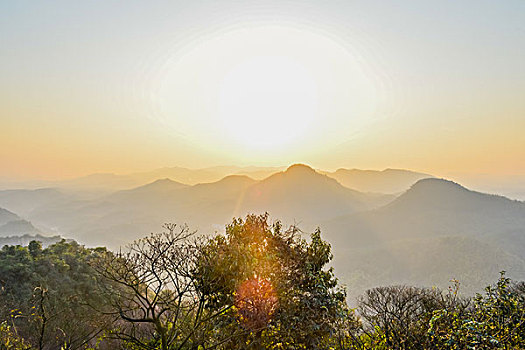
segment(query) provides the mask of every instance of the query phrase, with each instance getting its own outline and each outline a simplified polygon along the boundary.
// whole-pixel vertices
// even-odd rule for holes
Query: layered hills
[[[496,278],[500,270],[507,270],[510,276],[520,279],[525,278],[525,203],[469,190],[456,183],[441,179],[422,179],[389,204],[374,210],[346,215],[326,222],[321,225],[334,247],[334,262],[341,275],[346,276],[352,285],[360,287],[354,292],[385,282],[392,283],[396,282],[446,287],[452,278],[463,282],[465,291],[479,290],[488,280]]]
[[[51,188],[0,191],[0,206],[8,210],[0,211],[0,219],[11,223],[5,231],[0,228],[0,236],[9,236],[25,224],[15,222],[24,219],[38,227],[48,227],[66,237],[70,237],[88,245],[103,245],[116,248],[151,232],[158,232],[165,221],[186,224],[204,235],[220,231],[234,217],[241,217],[248,213],[268,213],[287,224],[297,224],[307,232],[321,226],[323,235],[333,246],[335,271],[349,288],[350,295],[359,295],[365,288],[392,283],[447,286],[452,278],[461,280],[465,292],[479,290],[496,278],[500,270],[507,270],[510,277],[525,279],[525,203],[498,196],[472,191],[454,182],[424,174],[404,170],[362,171],[341,169],[333,173],[320,172],[305,165],[297,164],[285,169],[274,169],[264,178],[242,174],[230,174],[213,181],[198,183],[185,182],[176,177],[163,176],[174,169],[159,171],[160,178],[130,188],[102,192],[87,196],[81,191]],[[249,169],[261,175],[266,169]],[[227,170],[217,167],[214,175]],[[194,173],[192,179],[200,178]]]

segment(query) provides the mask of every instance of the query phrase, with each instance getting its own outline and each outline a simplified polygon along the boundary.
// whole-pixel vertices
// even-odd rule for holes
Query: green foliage
[[[201,259],[198,274],[201,278],[200,289],[211,298],[207,308],[214,309],[228,305],[233,305],[217,322],[216,328],[243,334],[229,343],[230,348],[247,346],[253,348],[262,347],[266,349],[317,349],[330,348],[333,335],[337,333],[336,325],[341,318],[345,316],[345,290],[339,287],[332,269],[324,269],[332,257],[329,244],[321,239],[319,229],[313,233],[309,242],[301,238],[298,229],[294,227],[284,231],[279,221],[270,226],[267,215],[248,215],[245,220],[237,219],[227,226],[225,235],[219,235],[210,240]],[[244,288],[254,288],[265,289],[271,297],[261,300],[250,297],[246,300],[242,300],[242,295],[252,295]],[[239,315],[249,314],[252,320],[265,320],[266,322],[248,322]],[[250,313],[241,309],[251,305]]]
[[[87,249],[74,242],[70,243],[63,240],[43,250],[39,242],[32,241],[28,247],[14,246],[4,246],[0,252],[0,281],[2,289],[0,295],[0,320],[10,320],[16,327],[18,334],[35,348],[58,348],[65,346],[70,349],[81,348],[90,344],[103,329],[109,325],[111,319],[94,314],[93,309],[105,302],[97,287],[100,283],[100,279],[89,265],[89,261],[95,258],[103,249]]]
[[[359,298],[357,310],[347,308],[345,290],[340,287],[332,269],[327,267],[332,258],[331,248],[317,229],[306,240],[295,226],[284,230],[280,222],[269,224],[267,214],[233,220],[224,234],[197,238],[184,226],[166,225],[167,232],[152,235],[134,242],[127,251],[114,254],[103,248],[87,249],[74,242],[61,241],[43,250],[40,242],[31,242],[28,247],[4,246],[0,251],[0,350],[51,349],[193,349],[261,349],[402,350],[525,349],[525,283],[513,284],[503,273],[497,282],[472,298],[459,298],[459,281],[447,293],[434,288],[391,286],[372,288]]]
[[[478,294],[474,297],[472,309],[467,313],[452,309],[444,309],[435,312],[430,324],[429,334],[431,334],[433,342],[441,348],[450,349],[520,349],[525,347],[525,293],[519,288],[513,288],[510,279],[506,278],[503,271],[500,278],[495,285],[487,287],[484,295]]]
[[[446,294],[438,290],[403,286],[379,287],[368,291],[359,301],[359,312],[364,321],[362,328],[353,331],[351,345],[343,348],[348,349],[420,349],[424,350],[443,349],[457,350],[470,349],[523,349],[525,345],[525,296],[523,284],[512,285],[510,280],[502,273],[500,278],[494,286],[487,287],[484,295],[478,294],[472,299],[458,298],[458,283]]]

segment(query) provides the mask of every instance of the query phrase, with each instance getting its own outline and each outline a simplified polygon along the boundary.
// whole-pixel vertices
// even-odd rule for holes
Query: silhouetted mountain
[[[27,189],[50,188],[55,188],[67,191],[75,191],[85,197],[86,194],[98,194],[131,189],[151,183],[159,179],[169,178],[174,181],[189,185],[215,182],[229,175],[244,175],[256,179],[262,179],[276,172],[281,171],[284,167],[256,167],[218,166],[209,168],[195,169],[191,169],[180,167],[165,167],[143,172],[139,172],[121,175],[109,173],[97,173],[76,178],[57,181],[38,181],[40,180],[18,182],[0,181],[0,186],[7,188],[13,189],[23,188]]]
[[[42,232],[35,227],[34,227],[32,223],[26,220],[21,219],[17,220],[10,221],[0,226],[0,236],[17,235],[28,235],[40,233]]]
[[[0,206],[25,217],[28,217],[35,208],[39,208],[63,201],[69,201],[76,196],[66,194],[56,189],[50,188],[42,188],[44,189],[28,190],[23,189],[13,190],[6,190],[0,191]]]
[[[419,181],[402,195],[389,204],[376,210],[348,215],[332,220],[321,225],[334,247],[335,265],[353,275],[358,275],[370,282],[367,286],[383,284],[384,275],[373,269],[387,271],[397,279],[402,275],[412,283],[427,283],[429,278],[423,278],[431,271],[440,271],[442,275],[433,283],[441,283],[442,288],[452,278],[468,280],[468,290],[481,289],[493,276],[494,268],[504,269],[517,278],[525,278],[525,263],[523,259],[525,248],[525,203],[498,196],[471,191],[453,182],[440,179],[425,179]],[[376,257],[372,270],[368,262],[372,257]],[[466,256],[471,263],[467,264]]]
[[[349,286],[350,295],[355,295],[370,287],[392,283],[435,284],[445,288],[451,278],[461,279],[465,292],[480,289],[496,278],[499,269],[506,269],[510,276],[517,279],[525,279],[525,203],[501,197],[472,191],[454,182],[433,178],[421,179],[399,196],[364,193],[345,187],[336,180],[305,165],[297,164],[261,180],[239,175],[226,176],[217,181],[190,185],[164,178],[130,189],[90,198],[74,195],[51,189],[35,190],[0,191],[0,207],[18,213],[38,226],[51,228],[62,236],[72,237],[87,245],[103,244],[115,248],[153,231],[159,231],[164,222],[184,223],[206,235],[220,229],[234,217],[244,216],[248,212],[260,213],[268,212],[288,224],[299,223],[302,229],[309,231],[319,225],[334,251],[334,265],[341,280]],[[217,173],[224,170],[212,169]]]
[[[348,225],[359,228],[359,232],[368,232],[372,236],[377,236],[381,239],[392,239],[455,234],[480,236],[525,229],[525,203],[508,199],[504,197],[471,191],[453,182],[440,179],[425,179],[419,181],[403,194],[387,205],[374,211],[364,213],[357,215],[351,215],[334,220],[330,225],[338,225],[337,231]]]
[[[21,217],[14,213],[5,209],[0,208],[0,237],[4,236],[15,235],[29,235],[40,234],[41,232],[40,230],[33,226],[34,225],[30,222],[21,218]]]
[[[109,197],[113,199],[126,200],[134,201],[132,200],[154,200],[162,196],[168,195],[173,191],[178,190],[182,188],[188,187],[187,185],[174,181],[168,178],[157,180],[151,183],[128,190],[123,190],[116,193]]]
[[[199,183],[216,181],[228,174],[212,169],[189,169],[181,167],[165,167],[150,171],[131,174],[129,176],[143,183],[148,183],[156,179],[163,178],[169,178],[185,184],[192,185]]]
[[[242,206],[243,212],[262,212],[279,213],[280,217],[290,220],[305,221],[312,223],[318,221],[352,212],[361,211],[384,204],[393,198],[392,197],[367,195],[344,187],[335,180],[325,175],[320,174],[308,166],[300,164],[296,164],[289,167],[286,171],[277,173],[261,181],[250,188],[245,195]]]
[[[252,185],[258,181],[244,175],[229,175],[220,180],[216,182],[208,183],[203,183],[192,186],[189,192],[193,194],[198,194],[202,195],[206,194],[215,196],[220,195],[228,195],[232,193],[235,194],[240,191],[244,191],[248,187]]]
[[[0,208],[0,225],[7,224],[5,223],[12,221],[19,220],[21,219],[19,216],[12,212],[2,208]]]
[[[146,172],[129,174],[128,177],[133,179],[141,184],[145,184],[160,178],[169,178],[175,181],[189,185],[194,185],[202,183],[209,183],[216,182],[230,175],[245,175],[253,178],[260,179],[268,176],[282,169],[279,167],[247,167],[225,166],[218,166],[199,169],[189,169],[181,167],[165,167]]]
[[[186,187],[189,186],[178,182],[174,181],[168,178],[163,178],[165,179],[160,179],[153,182],[149,184],[134,189],[135,192],[142,191],[144,192],[149,191],[160,192],[169,191]]]
[[[290,223],[297,221],[312,227],[322,221],[346,214],[379,206],[393,199],[392,196],[365,194],[346,188],[334,180],[304,165],[294,165],[286,170],[259,181],[243,175],[229,175],[218,181],[188,186],[168,179],[158,180],[143,186],[88,200],[72,197],[48,203],[30,211],[28,218],[40,225],[53,228],[62,235],[73,237],[87,244],[108,244],[113,247],[123,244],[152,231],[158,230],[164,222],[188,223],[191,227],[207,233],[223,229],[224,225],[236,216],[243,216],[249,212],[269,212]],[[0,206],[3,201],[0,195]]]
[[[140,172],[121,175],[109,173],[98,173],[67,180],[57,181],[32,181],[19,183],[19,188],[56,188],[69,191],[80,191],[86,193],[96,193],[131,189],[148,184],[159,179],[168,178],[174,181],[189,185],[215,182],[229,175],[245,175],[257,180],[261,180],[287,169],[283,167],[252,167],[218,166],[209,168],[191,169],[180,167],[166,167],[144,172]],[[431,175],[414,172],[406,170],[388,169],[381,171],[350,169],[340,169],[335,172],[318,171],[321,173],[335,179],[346,187],[363,192],[390,193],[398,193],[405,190],[418,180],[422,178],[432,177]]]
[[[287,168],[283,167],[248,167],[244,168],[240,169],[242,170],[237,170],[235,174],[240,175],[244,175],[257,180],[261,180],[270,176],[275,173],[282,171]]]
[[[516,215],[516,211],[521,212],[525,207],[523,202],[512,200],[502,196],[487,194],[469,190],[462,186],[454,182],[442,179],[433,179],[431,178],[418,181],[407,191],[390,204],[386,209],[391,210],[413,210],[417,208],[429,210],[459,210],[480,212],[488,214],[495,211],[504,211],[511,215]]]
[[[363,192],[367,192],[386,193],[390,194],[399,193],[408,189],[414,183],[421,179],[434,177],[432,175],[399,169],[386,169],[382,171],[353,169],[339,169],[333,173],[327,172],[325,174],[339,181],[343,186]]]

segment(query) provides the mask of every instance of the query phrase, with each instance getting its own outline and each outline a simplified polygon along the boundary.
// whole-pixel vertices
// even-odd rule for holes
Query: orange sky
[[[73,177],[95,172],[125,173],[167,166],[204,167],[218,165],[285,165],[298,162],[329,170],[341,167],[381,169],[389,167],[406,168],[442,175],[457,173],[525,176],[525,23],[521,15],[525,10],[523,1],[509,1],[496,6],[493,2],[442,2],[438,6],[402,1],[392,5],[367,0],[345,3],[328,1],[278,2],[265,3],[228,1],[168,4],[154,1],[134,4],[97,2],[79,4],[36,1],[30,4],[14,3],[0,5],[2,52],[0,59],[0,178],[24,179]]]

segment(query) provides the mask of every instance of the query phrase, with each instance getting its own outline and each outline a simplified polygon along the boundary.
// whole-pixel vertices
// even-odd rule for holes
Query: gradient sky
[[[525,1],[327,1],[12,1],[0,1],[0,178],[61,178],[96,172],[134,172],[164,166],[204,167],[218,165],[280,165],[301,162],[320,168],[407,168],[438,174],[457,172],[476,174],[525,175]]]

